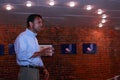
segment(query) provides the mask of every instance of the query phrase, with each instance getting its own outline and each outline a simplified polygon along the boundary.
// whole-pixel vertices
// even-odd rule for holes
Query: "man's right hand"
[[[43,56],[47,54],[47,53],[51,53],[50,49],[51,50],[55,50],[54,49],[53,47],[50,47],[42,49],[40,52],[35,52],[31,58],[33,58],[39,56]]]
[[[45,53],[50,53],[51,51],[49,50],[53,50],[53,47],[47,47],[49,48],[45,48],[40,51],[42,54],[43,52],[43,56]]]

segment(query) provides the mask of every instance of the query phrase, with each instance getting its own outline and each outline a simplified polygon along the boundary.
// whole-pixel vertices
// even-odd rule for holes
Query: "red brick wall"
[[[53,44],[55,48],[55,54],[52,56],[54,57],[42,57],[43,60],[50,73],[50,80],[105,80],[114,76],[115,75],[120,75],[120,50],[120,32],[115,30],[111,28],[106,28],[80,27],[48,27],[50,28],[46,28],[45,31],[40,32],[37,37],[38,37],[38,39],[39,43],[44,44],[44,43]],[[7,26],[1,25],[0,28],[0,44],[4,44],[5,46],[5,55],[1,56],[0,57],[0,80],[9,80],[9,79],[13,80],[17,80],[17,75],[19,70],[19,66],[16,64],[15,55],[8,55],[8,45],[9,43],[13,43],[16,37],[20,32],[24,31],[25,27],[19,26],[13,26],[11,25]],[[73,55],[65,55],[61,54],[60,49],[60,45],[64,43],[73,43],[77,44],[77,54]],[[96,43],[98,48],[97,49],[97,54],[83,54],[82,51],[82,44],[84,43]]]

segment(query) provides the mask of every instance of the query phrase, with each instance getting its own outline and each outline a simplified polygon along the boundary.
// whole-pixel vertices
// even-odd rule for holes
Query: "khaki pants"
[[[22,67],[21,66],[20,71],[18,75],[18,80],[40,80],[39,77],[40,76],[39,73],[39,69],[34,68]]]

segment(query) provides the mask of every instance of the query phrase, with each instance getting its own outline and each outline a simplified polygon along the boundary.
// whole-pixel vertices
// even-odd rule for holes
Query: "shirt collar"
[[[28,35],[33,36],[37,36],[37,33],[32,32],[32,31],[27,28],[26,29],[25,31]]]

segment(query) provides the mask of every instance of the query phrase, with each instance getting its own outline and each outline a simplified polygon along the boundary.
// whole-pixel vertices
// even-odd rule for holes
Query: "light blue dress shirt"
[[[40,48],[37,40],[36,37],[37,34],[34,33],[28,29],[27,29],[19,35],[16,39],[14,45],[15,47],[16,57],[18,65],[25,65],[40,66],[44,66],[43,62],[40,56],[33,58],[30,57],[36,52],[40,51]]]

